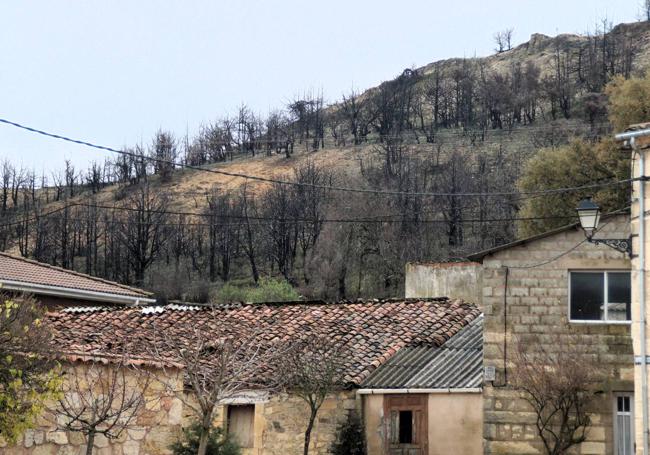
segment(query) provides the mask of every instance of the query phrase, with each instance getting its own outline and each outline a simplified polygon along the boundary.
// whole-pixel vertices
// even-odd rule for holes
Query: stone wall
[[[513,337],[524,339],[532,336],[544,343],[552,343],[557,335],[584,346],[585,354],[591,357],[609,379],[601,387],[601,391],[590,410],[592,422],[587,441],[573,452],[583,454],[613,454],[613,392],[633,392],[633,358],[629,324],[583,323],[570,323],[568,319],[568,271],[573,270],[596,269],[630,269],[630,262],[627,256],[604,245],[594,245],[586,242],[574,247],[585,238],[579,228],[567,231],[498,252],[484,258],[483,282],[484,340],[484,364],[496,367],[497,377],[494,384],[486,383],[484,390],[484,449],[486,454],[525,454],[542,453],[534,425],[534,416],[517,391],[504,381],[503,357],[505,336],[506,349],[514,350]],[[629,234],[629,218],[625,215],[601,222],[603,227],[598,236],[605,238],[627,238]],[[508,267],[507,317],[504,321],[504,287],[506,271],[504,267]],[[528,267],[559,257],[554,261],[534,267]]]
[[[102,435],[96,435],[94,446],[96,455],[126,455],[149,454],[153,455],[169,453],[168,446],[179,436],[183,415],[183,406],[180,400],[167,394],[163,382],[152,380],[146,390],[144,408],[137,415],[130,425],[120,435],[117,439],[108,439]],[[56,427],[57,416],[47,412],[38,421],[36,428],[26,431],[16,445],[10,447],[0,439],[1,453],[9,455],[76,455],[85,453],[86,440],[82,433],[59,431]],[[87,368],[88,364],[76,363],[75,368]],[[130,376],[129,380],[132,385],[134,381]],[[72,370],[68,365],[67,370]],[[98,368],[109,368],[102,366]]]
[[[305,401],[296,396],[281,393],[269,395],[267,399],[250,401],[255,405],[254,424],[254,447],[242,449],[242,455],[279,455],[302,454],[304,439],[304,433],[309,419],[309,408]],[[311,435],[310,454],[317,455],[329,454],[331,445],[337,438],[339,430],[351,412],[360,412],[361,402],[356,397],[355,391],[341,391],[328,396],[320,409]],[[215,426],[227,428],[227,405],[220,408],[215,419]],[[187,424],[192,419],[191,415],[187,414],[184,419]],[[246,400],[238,402],[245,405]]]
[[[101,455],[146,455],[169,454],[169,445],[175,441],[181,433],[181,427],[189,424],[195,419],[180,399],[168,395],[160,380],[163,371],[156,371],[158,380],[152,380],[147,388],[145,408],[138,414],[132,424],[114,441],[100,435],[96,436],[94,453]],[[308,421],[309,411],[307,404],[298,397],[285,394],[275,394],[255,401],[254,430],[254,447],[241,450],[243,455],[285,455],[302,453],[304,432]],[[85,453],[86,439],[81,433],[57,431],[55,423],[57,417],[46,413],[39,420],[37,427],[26,432],[16,445],[10,447],[0,439],[0,453],[11,455],[76,455]],[[349,413],[359,411],[360,405],[354,391],[342,391],[330,395],[323,404],[318,414],[312,436],[310,454],[323,455],[328,453]],[[219,408],[214,425],[226,428],[226,406]],[[77,364],[78,368],[88,364]]]

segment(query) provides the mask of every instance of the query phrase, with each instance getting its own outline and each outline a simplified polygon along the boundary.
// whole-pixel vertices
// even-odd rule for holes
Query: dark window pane
[[[571,273],[571,293],[570,297],[571,311],[571,319],[578,320],[598,320],[603,319],[604,313],[604,273],[600,272],[578,273]]]
[[[399,411],[399,444],[411,444],[413,441],[413,420],[412,411]]]
[[[629,272],[610,272],[608,275],[608,319],[613,320],[631,320],[630,308],[631,296],[631,280]]]

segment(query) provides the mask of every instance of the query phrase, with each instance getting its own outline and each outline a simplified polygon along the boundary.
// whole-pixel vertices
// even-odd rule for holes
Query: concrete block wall
[[[568,283],[570,270],[602,269],[630,269],[630,262],[627,256],[604,245],[595,245],[585,242],[575,248],[585,237],[580,229],[571,230],[498,252],[483,259],[482,305],[485,316],[484,347],[484,364],[496,367],[497,378],[494,384],[486,383],[484,389],[484,450],[486,454],[507,454],[511,455],[543,453],[534,424],[534,415],[519,393],[504,381],[504,339],[508,344],[506,349],[514,349],[513,340],[533,337],[550,346],[557,335],[584,346],[585,352],[609,379],[600,386],[602,392],[594,402],[590,410],[592,426],[588,434],[588,440],[573,451],[580,454],[613,454],[613,401],[615,392],[632,392],[634,375],[632,347],[629,324],[570,323],[568,316]],[[599,236],[611,238],[627,238],[629,234],[629,216],[620,216],[603,223],[603,229]],[[504,294],[505,270],[508,266],[507,319],[504,320]],[[546,264],[535,267],[528,267],[557,257],[562,256]]]
[[[405,269],[405,298],[448,297],[454,299],[461,299],[473,303],[479,304],[481,299],[482,279],[482,265],[474,262],[464,262],[456,263],[407,263]]]

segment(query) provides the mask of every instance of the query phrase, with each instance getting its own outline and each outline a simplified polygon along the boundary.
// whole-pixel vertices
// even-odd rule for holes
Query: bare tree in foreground
[[[209,436],[218,408],[228,399],[241,396],[243,392],[254,390],[273,391],[278,383],[274,378],[270,368],[284,351],[278,346],[270,346],[263,336],[270,328],[246,327],[242,321],[231,322],[223,321],[223,314],[214,309],[209,309],[210,314],[204,319],[197,318],[195,323],[181,334],[178,328],[163,329],[155,327],[156,339],[152,353],[163,365],[173,365],[181,370],[184,384],[169,391],[175,395],[196,418],[200,426],[200,433],[198,455],[205,455]]]
[[[87,439],[86,455],[92,455],[96,435],[102,435],[109,439],[116,439],[133,424],[138,413],[144,408],[146,391],[149,385],[149,376],[129,364],[128,358],[124,355],[117,363],[110,365],[93,362],[74,365],[67,375],[63,385],[62,396],[52,411],[56,417],[58,429],[82,433]]]
[[[298,396],[308,404],[310,415],[304,437],[303,455],[308,455],[311,436],[317,415],[328,394],[340,388],[343,381],[342,368],[345,355],[344,348],[329,337],[321,336],[315,336],[308,334],[305,338],[294,343],[291,348],[280,361],[284,386],[287,391]]]
[[[538,342],[523,343],[519,341],[514,356],[513,385],[523,393],[524,397],[536,415],[536,426],[538,434],[544,445],[545,453],[549,455],[561,455],[567,453],[569,448],[585,441],[588,429],[591,424],[587,409],[594,396],[594,387],[598,380],[597,371],[591,360],[584,353],[584,347],[566,343],[558,336],[545,347]]]

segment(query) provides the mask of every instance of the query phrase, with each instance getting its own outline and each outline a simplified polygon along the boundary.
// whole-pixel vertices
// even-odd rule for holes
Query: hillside
[[[223,283],[250,284],[270,275],[287,280],[306,296],[316,298],[380,297],[400,294],[405,261],[453,259],[515,238],[519,202],[515,197],[465,198],[456,193],[514,192],[524,165],[539,149],[566,144],[573,136],[593,140],[611,134],[603,88],[613,78],[641,75],[650,64],[650,22],[619,25],[594,36],[562,35],[552,37],[536,34],[526,43],[484,58],[450,59],[405,71],[398,77],[326,107],[320,97],[310,95],[263,119],[243,107],[238,116],[205,127],[195,138],[182,142],[161,131],[148,150],[133,148],[136,158],[116,158],[85,172],[69,167],[38,190],[38,176],[4,164],[2,216],[6,223],[0,227],[0,247],[43,261],[151,289],[165,297],[203,301],[216,298]],[[273,185],[207,171],[174,169],[161,163],[167,159],[216,171],[296,181],[303,186]],[[330,185],[400,193],[394,195],[353,193],[322,189]],[[419,193],[445,193],[435,198]],[[558,224],[566,221],[565,214],[558,214]]]

